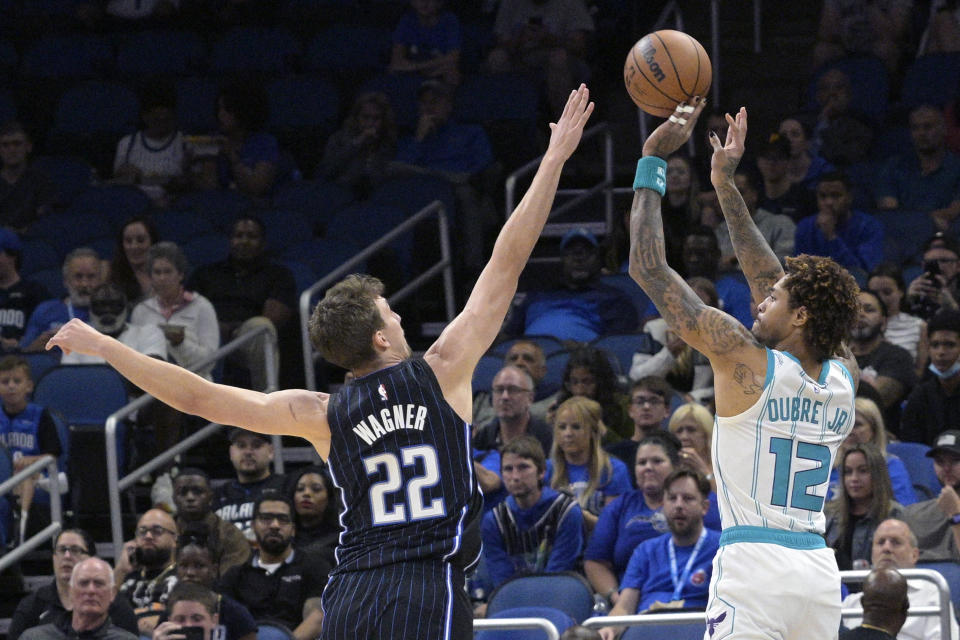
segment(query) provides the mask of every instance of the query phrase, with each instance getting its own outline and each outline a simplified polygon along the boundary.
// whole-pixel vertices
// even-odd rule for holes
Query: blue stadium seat
[[[271,74],[284,73],[293,67],[300,48],[297,41],[289,31],[283,28],[265,27],[236,27],[229,31],[213,44],[210,59],[210,70],[217,74],[231,74],[243,72],[257,72]]]
[[[87,234],[87,238],[103,235],[109,235],[132,217],[146,213],[152,206],[150,199],[144,192],[135,186],[117,185],[107,185],[88,188],[75,197],[66,211],[72,215],[78,220],[86,220],[93,216],[100,216],[109,223],[109,227],[105,229],[98,229],[96,233]]]
[[[105,235],[109,235],[111,231],[110,224],[104,216],[90,212],[85,215],[82,224],[78,224],[78,218],[73,212],[66,211],[51,213],[34,221],[26,232],[25,237],[35,239],[42,239],[52,246],[62,258],[71,250],[84,245],[86,241]]]
[[[339,241],[320,238],[313,238],[289,247],[280,255],[283,260],[296,260],[306,263],[313,271],[318,281],[360,252],[360,248],[347,241]],[[360,273],[366,269],[362,262],[351,270]]]
[[[216,102],[219,89],[217,83],[213,79],[202,77],[193,77],[178,79],[176,83],[178,121],[183,131],[189,134],[209,134],[218,130],[218,123],[216,117]]]
[[[257,621],[257,640],[295,640],[291,630],[281,623],[272,621]]]
[[[183,195],[174,202],[173,207],[180,209],[193,211],[207,219],[214,228],[223,231],[228,231],[236,219],[250,207],[251,203],[247,198],[235,190],[223,189],[214,189],[195,192]]]
[[[286,259],[282,259],[279,263],[288,268],[294,276],[298,295],[311,286],[318,279],[309,264],[298,260]]]
[[[918,563],[916,568],[921,569],[931,569],[940,573],[946,580],[950,589],[951,600],[955,610],[960,610],[960,564],[955,561],[944,561],[940,562],[928,562]]]
[[[385,28],[362,25],[336,24],[325,28],[312,39],[308,45],[305,57],[305,68],[310,71],[337,74],[347,74],[384,68],[389,60],[391,45],[391,31]]]
[[[566,351],[561,351],[549,356],[546,361],[547,373],[538,386],[538,395],[546,396],[557,392],[563,386],[563,375],[570,357],[570,353]]]
[[[312,221],[316,222],[351,204],[354,200],[353,194],[347,188],[335,183],[318,180],[288,182],[279,188],[273,200],[274,206],[279,209],[293,210],[305,215]]]
[[[113,259],[116,248],[116,241],[115,234],[110,234],[100,235],[83,241],[83,245],[96,251],[102,260],[109,261]]]
[[[266,246],[268,250],[277,253],[281,253],[290,247],[301,243],[305,240],[309,240],[313,235],[312,225],[309,219],[303,214],[296,211],[275,209],[266,209],[257,211],[258,217],[263,221],[266,232]]]
[[[634,354],[639,352],[652,355],[660,351],[662,345],[651,337],[649,333],[638,333],[634,334],[620,334],[603,336],[594,340],[589,346],[603,350],[613,355],[616,360],[617,365],[614,370],[624,375],[628,375],[631,367]]]
[[[135,131],[139,116],[139,106],[138,99],[132,91],[123,85],[107,82],[91,81],[69,89],[63,94],[57,107],[54,126],[55,132],[76,135],[93,135],[106,133],[120,135]]]
[[[225,260],[229,253],[229,239],[222,233],[208,233],[196,237],[186,242],[180,247],[193,269],[208,264]]]
[[[409,176],[387,179],[379,183],[370,196],[369,203],[401,208],[409,215],[413,215],[434,201],[439,200],[444,204],[449,219],[454,220],[456,210],[453,188],[449,182],[440,178],[431,176]]]
[[[544,335],[543,336],[534,335],[501,341],[494,345],[488,352],[492,355],[496,355],[502,359],[513,345],[519,341],[530,341],[535,343],[540,346],[544,353],[544,356],[548,358],[554,354],[562,352],[566,350],[562,342],[557,337]]]
[[[486,616],[490,619],[521,618],[543,618],[551,622],[560,634],[577,623],[568,614],[556,608],[544,606],[523,606],[502,610],[495,614]],[[475,640],[539,640],[547,638],[546,632],[539,629],[527,629],[523,630],[482,630],[475,632]],[[543,594],[541,594],[541,603],[543,600]]]
[[[887,453],[899,457],[904,464],[913,485],[918,491],[918,498],[923,499],[939,496],[941,486],[935,474],[932,458],[926,457],[926,453],[930,450],[929,446],[921,443],[907,442],[890,442],[887,446]]]
[[[497,120],[520,120],[532,123],[536,121],[539,97],[536,86],[528,77],[516,74],[466,76],[458,91],[454,111],[454,117],[463,122],[481,123]]]
[[[64,285],[62,271],[61,267],[51,267],[30,274],[29,279],[44,286],[52,298],[62,298],[66,296],[66,289]]]
[[[702,640],[706,626],[704,621],[695,623],[649,625],[628,627],[620,640],[661,640],[666,637],[675,640]]]
[[[35,166],[43,170],[52,180],[56,189],[55,207],[67,207],[78,195],[89,187],[93,181],[93,169],[86,161],[79,157],[65,156],[40,156],[35,161]]]
[[[346,208],[334,214],[326,226],[325,238],[332,239],[349,238],[361,248],[365,248],[406,220],[407,216],[403,210],[397,207],[360,203]],[[395,251],[401,266],[408,272],[412,263],[413,243],[413,232],[411,231],[402,235],[391,243],[390,247]]]
[[[127,404],[128,398],[125,380],[118,372],[108,365],[58,365],[48,371],[36,382],[33,399],[36,403],[60,412],[70,425],[102,425],[110,415]]]
[[[482,391],[490,391],[494,377],[504,366],[503,358],[501,356],[487,355],[483,355],[474,370],[472,381],[472,389],[474,393]]]
[[[61,256],[53,245],[41,238],[26,238],[22,242],[20,274],[28,279],[31,274],[44,269],[61,267],[62,261]]]
[[[75,35],[44,36],[31,45],[24,54],[21,66],[21,74],[28,78],[55,79],[69,79],[74,80],[108,75],[114,56],[112,43],[105,36],[75,34]]]
[[[884,225],[885,246],[884,251],[885,259],[892,260],[901,265],[906,265],[920,260],[924,243],[937,231],[929,215],[920,211],[892,210],[879,210],[874,212],[874,216]]]
[[[116,69],[119,74],[133,79],[156,75],[176,75],[180,76],[198,71],[205,57],[205,48],[200,36],[191,31],[152,30],[126,33],[120,36],[116,59]]]
[[[161,241],[169,241],[181,245],[198,236],[215,232],[213,225],[203,216],[191,210],[169,209],[158,213],[154,218]]]
[[[54,350],[35,353],[26,353],[20,354],[28,363],[30,367],[31,379],[36,382],[49,370],[59,365],[60,357],[60,350]]]
[[[817,82],[826,71],[836,68],[846,73],[850,80],[853,103],[876,123],[881,123],[887,111],[890,92],[888,73],[881,59],[871,56],[858,56],[838,59],[819,68],[810,82],[807,91],[807,107],[813,110],[817,110],[815,95]]]
[[[592,616],[593,598],[592,589],[583,577],[573,573],[561,573],[518,577],[505,582],[495,589],[488,601],[487,614],[490,618],[502,611],[522,607],[537,607],[542,606],[547,595],[550,606],[563,612],[579,623]]]
[[[340,104],[336,87],[326,80],[313,76],[290,76],[269,82],[267,88],[270,104],[270,115],[268,127],[271,131],[285,131],[305,129],[317,129],[327,132],[333,131],[336,127]]]
[[[942,107],[957,97],[960,83],[960,52],[927,54],[914,60],[905,73],[903,88],[901,92],[903,106],[909,108],[923,104],[930,104]]]

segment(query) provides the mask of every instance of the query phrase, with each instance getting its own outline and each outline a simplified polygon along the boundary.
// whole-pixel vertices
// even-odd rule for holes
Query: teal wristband
[[[646,156],[638,160],[635,178],[633,185],[634,190],[645,188],[655,191],[662,197],[665,193],[666,184],[665,180],[666,174],[667,162],[661,158],[654,156]]]

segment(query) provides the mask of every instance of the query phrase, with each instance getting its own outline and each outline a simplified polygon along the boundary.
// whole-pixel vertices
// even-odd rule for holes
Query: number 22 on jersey
[[[391,452],[382,453],[362,459],[368,476],[382,472],[383,479],[372,484],[369,491],[369,498],[374,526],[389,525],[441,517],[446,515],[442,498],[434,498],[426,505],[424,491],[438,484],[440,480],[439,468],[437,454],[433,447],[426,445],[419,445],[401,448],[399,456]],[[387,507],[387,497],[402,491],[405,499],[398,498],[392,502],[392,508]],[[417,461],[422,462],[422,473],[416,473]],[[413,473],[404,473],[404,469],[414,469]]]

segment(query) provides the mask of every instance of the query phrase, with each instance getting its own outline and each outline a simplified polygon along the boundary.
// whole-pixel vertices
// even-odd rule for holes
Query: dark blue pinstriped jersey
[[[481,548],[478,527],[483,502],[474,476],[470,448],[470,428],[446,402],[433,371],[422,358],[416,358],[356,379],[330,398],[328,413],[332,442],[328,463],[335,484],[341,489],[343,502],[340,519],[344,529],[337,552],[338,565],[334,572],[358,570],[411,560],[444,559],[463,569],[474,562]]]

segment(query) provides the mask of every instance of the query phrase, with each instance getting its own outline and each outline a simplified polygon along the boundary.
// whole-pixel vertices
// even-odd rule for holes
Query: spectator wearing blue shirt
[[[554,420],[553,444],[550,457],[553,464],[552,474],[548,475],[547,481],[553,489],[573,492],[584,513],[584,519],[588,531],[592,531],[598,516],[609,502],[632,489],[627,468],[619,459],[609,456],[601,447],[601,439],[606,428],[602,420],[602,408],[598,402],[582,396],[573,396],[562,403],[557,409]]]
[[[702,224],[691,229],[685,239],[682,253],[685,278],[702,277],[708,279],[715,285],[721,309],[732,315],[748,328],[753,326],[752,304],[749,289],[742,279],[731,275],[718,275],[721,256],[718,240],[714,230]]]
[[[619,598],[620,585],[633,550],[644,541],[668,532],[667,522],[663,512],[666,478],[680,466],[681,443],[675,435],[665,431],[647,436],[639,443],[634,471],[638,488],[612,501],[602,512],[585,551],[584,571],[595,591],[616,604]],[[709,497],[711,507],[706,517],[707,527],[719,530],[720,520],[716,496],[711,493]]]
[[[509,336],[528,335],[551,335],[561,340],[588,342],[606,334],[635,332],[638,327],[637,312],[630,298],[622,291],[600,281],[602,258],[597,238],[587,228],[576,228],[567,232],[561,240],[562,262],[562,284],[558,289],[528,293],[514,305],[503,331]]]
[[[822,176],[816,190],[818,213],[805,218],[796,226],[795,253],[829,257],[853,273],[861,282],[865,282],[866,275],[883,260],[884,228],[878,220],[866,213],[852,208],[853,196],[851,182],[843,172],[835,171]]]
[[[909,211],[921,211],[930,215],[939,230],[946,230],[960,213],[960,158],[947,149],[945,123],[941,110],[931,105],[921,105],[914,108],[909,115],[910,134],[913,145],[913,153],[904,153],[890,158],[883,168],[877,187],[877,207],[884,209],[903,209]]]
[[[424,76],[438,78],[452,85],[457,85],[460,81],[459,63],[461,46],[461,33],[459,20],[453,12],[443,10],[444,0],[410,0],[411,10],[402,15],[393,32],[393,44],[389,70],[396,73],[418,73]]]
[[[713,560],[719,548],[720,532],[705,527],[704,518],[710,507],[708,496],[710,492],[709,482],[698,472],[687,469],[680,469],[673,472],[665,482],[665,512],[670,533],[643,542],[633,553],[623,580],[620,596],[609,615],[633,615],[639,613],[651,613],[668,609],[701,610],[706,607]],[[603,640],[613,640],[619,631],[611,626],[601,629]]]
[[[44,350],[47,342],[60,327],[71,319],[77,318],[86,322],[89,318],[90,295],[102,282],[102,269],[99,255],[92,248],[80,247],[70,252],[66,257],[63,264],[63,279],[68,295],[64,300],[56,299],[48,300],[37,305],[30,317],[20,342],[21,349],[26,352],[38,352]]]
[[[509,496],[484,517],[481,530],[487,570],[493,586],[497,586],[518,575],[565,571],[574,569],[583,550],[583,515],[580,507],[570,494],[562,493],[544,485],[546,470],[546,458],[542,447],[536,438],[524,435],[513,439],[500,449],[501,474]]]

